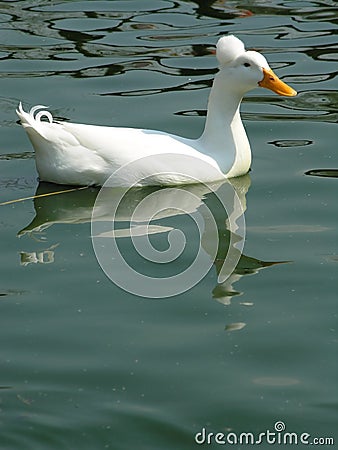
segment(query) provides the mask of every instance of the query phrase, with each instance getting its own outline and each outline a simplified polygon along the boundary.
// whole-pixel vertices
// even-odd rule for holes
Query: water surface
[[[13,203],[1,206],[1,347],[0,416],[2,449],[133,449],[192,449],[197,447],[193,437],[205,427],[208,431],[230,433],[274,431],[274,422],[283,421],[288,432],[308,432],[313,437],[335,436],[337,420],[337,306],[337,157],[334,127],[336,120],[335,10],[333,1],[198,1],[53,1],[2,1],[0,15],[1,136],[0,161],[1,203],[50,191],[56,187],[38,183],[32,149],[16,118],[15,109],[21,100],[27,108],[36,104],[48,105],[55,117],[75,122],[155,128],[194,138],[202,132],[208,94],[217,65],[212,49],[220,35],[233,32],[250,47],[262,51],[280,77],[300,92],[296,98],[281,98],[268,91],[255,89],[242,103],[242,113],[253,150],[253,165],[249,176],[238,182],[246,202],[245,216],[247,233],[243,256],[228,283],[217,284],[217,261],[204,279],[193,288],[173,298],[158,300],[137,297],[118,288],[105,276],[94,255],[91,239],[90,215],[98,190],[90,189]],[[184,229],[193,235],[193,225],[186,214],[158,224]],[[172,268],[143,262],[142,269],[160,277]],[[154,244],[165,250],[166,233],[154,235]],[[208,194],[200,200],[211,206],[214,200]],[[189,252],[181,264],[189,264]],[[128,237],[121,243],[128,249]]]

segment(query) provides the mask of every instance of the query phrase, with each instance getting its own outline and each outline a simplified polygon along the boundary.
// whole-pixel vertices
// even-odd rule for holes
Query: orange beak
[[[279,95],[288,96],[293,96],[297,95],[297,92],[292,88],[278,78],[276,74],[270,69],[267,69],[263,68],[263,72],[264,76],[262,80],[257,84],[261,87],[263,87],[269,89],[273,91]]]

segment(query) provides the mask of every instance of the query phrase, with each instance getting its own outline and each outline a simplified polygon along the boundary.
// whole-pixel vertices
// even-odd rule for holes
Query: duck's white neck
[[[220,167],[223,173],[230,177],[240,176],[248,172],[251,164],[251,152],[249,142],[243,125],[241,119],[239,109],[243,94],[234,88],[233,83],[227,82],[226,78],[219,73],[215,77],[209,98],[207,116],[204,130],[199,141],[203,147],[203,151],[215,159]]]

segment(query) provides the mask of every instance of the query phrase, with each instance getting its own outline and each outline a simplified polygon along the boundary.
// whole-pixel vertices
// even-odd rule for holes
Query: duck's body
[[[85,185],[102,185],[114,173],[116,184],[131,186],[135,184],[169,185],[196,182],[208,182],[242,175],[248,172],[251,162],[251,149],[240,117],[239,106],[244,94],[259,84],[272,89],[282,95],[296,95],[294,91],[278,79],[272,72],[263,56],[255,52],[246,52],[241,41],[232,36],[219,39],[216,54],[220,64],[220,70],[215,78],[209,99],[207,118],[204,131],[199,139],[193,140],[160,131],[88,125],[53,121],[51,114],[45,111],[35,112],[42,107],[34,107],[29,113],[25,113],[20,103],[17,113],[31,141],[36,153],[36,166],[41,180],[62,184]],[[263,84],[267,77],[273,77],[276,85],[272,86]],[[127,165],[131,170],[119,170]],[[48,121],[40,121],[43,116],[47,117]]]
[[[192,140],[153,130],[86,125],[73,123],[43,122],[37,123],[32,114],[25,113],[19,105],[18,114],[27,131],[36,153],[36,165],[41,180],[62,184],[87,185],[103,185],[108,178],[114,173],[120,178],[115,180],[117,185],[139,185],[143,184],[156,185],[189,183],[193,181],[191,177],[187,178],[186,174],[191,173],[190,166],[186,168],[185,164],[191,164],[192,159],[195,164],[194,176],[202,181],[215,181],[215,171],[218,172],[218,179],[224,178],[223,173],[214,159],[201,151],[202,145],[199,140]],[[132,170],[126,172],[118,169],[132,163]],[[212,167],[212,177],[204,172],[209,163]],[[169,156],[163,159],[162,155]]]

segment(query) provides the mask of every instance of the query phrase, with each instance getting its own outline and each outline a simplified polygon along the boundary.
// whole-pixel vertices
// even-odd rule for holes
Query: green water
[[[288,432],[310,433],[309,443],[316,437],[333,437],[336,445],[320,445],[323,449],[337,446],[337,192],[336,98],[334,21],[337,14],[332,1],[311,2],[301,1],[200,2],[184,1],[31,1],[0,2],[1,145],[0,150],[1,203],[65,188],[38,183],[32,148],[17,121],[15,110],[20,99],[27,108],[36,104],[49,105],[54,116],[76,122],[121,125],[160,129],[195,138],[202,130],[209,89],[217,64],[210,50],[219,36],[231,31],[249,46],[263,52],[277,73],[300,93],[296,98],[282,98],[262,89],[251,92],[242,104],[242,114],[254,153],[251,173],[237,182],[245,205],[246,238],[243,254],[229,281],[221,285],[217,281],[219,260],[196,286],[168,299],[141,298],[121,289],[107,278],[95,257],[91,237],[90,214],[99,190],[88,189],[0,206],[1,245],[0,326],[0,449],[7,449],[193,449],[199,447],[194,438],[203,428],[212,433],[273,432],[275,422],[283,421]],[[157,225],[183,229],[194,239],[194,228],[188,214],[158,220]],[[174,266],[139,261],[139,269],[155,277],[171,275]],[[166,232],[153,235],[153,244],[163,251],[168,244]],[[215,205],[211,194],[201,195],[200,204]],[[218,228],[222,233],[224,217],[214,208]],[[131,194],[131,204],[148,193],[143,190]],[[131,247],[129,237],[120,240],[125,252]],[[190,264],[191,251],[184,255],[182,267]],[[294,448],[292,444],[275,444],[283,448]],[[250,447],[237,442],[231,448]],[[264,441],[259,448],[275,447]],[[223,447],[214,442],[206,448]],[[121,270],[120,279],[128,276]]]

